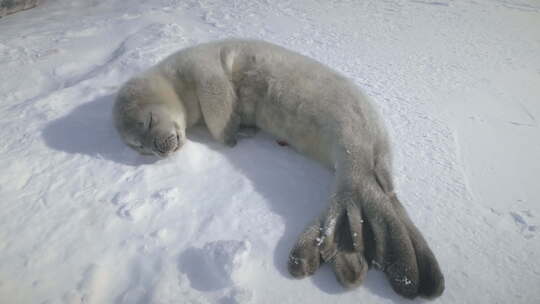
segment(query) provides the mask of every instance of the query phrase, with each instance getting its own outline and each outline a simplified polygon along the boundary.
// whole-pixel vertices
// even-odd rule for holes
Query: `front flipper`
[[[196,83],[196,91],[204,121],[211,134],[216,140],[229,146],[235,146],[237,142],[237,133],[239,129],[241,120],[236,110],[236,96],[233,87],[229,80],[223,72],[217,71],[205,70],[201,67],[197,72]]]
[[[259,130],[257,127],[253,126],[249,126],[241,125],[239,131],[238,129],[237,137],[242,140],[243,139],[247,139],[255,137]]]

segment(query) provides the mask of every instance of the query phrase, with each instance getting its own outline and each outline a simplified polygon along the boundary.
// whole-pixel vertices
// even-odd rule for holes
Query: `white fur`
[[[300,277],[311,274],[317,269],[321,261],[332,263],[338,280],[346,286],[355,286],[362,280],[367,270],[367,262],[372,260],[383,267],[396,291],[406,297],[439,295],[444,288],[444,280],[434,257],[422,236],[410,220],[393,191],[389,142],[381,120],[366,96],[346,77],[311,59],[276,45],[260,41],[246,40],[228,40],[204,44],[182,50],[170,56],[144,74],[129,81],[120,92],[114,109],[116,125],[123,139],[130,145],[134,142],[143,146],[142,150],[164,156],[179,148],[185,139],[185,130],[198,123],[204,123],[216,140],[232,146],[236,141],[236,135],[240,125],[257,127],[288,143],[298,151],[320,161],[336,171],[336,189],[327,212],[308,227],[292,251],[289,269],[293,275]],[[158,119],[159,124],[148,126],[149,116]],[[179,134],[176,146],[170,134]],[[369,223],[370,232],[365,234],[363,227]],[[402,284],[399,278],[408,277],[407,284]]]

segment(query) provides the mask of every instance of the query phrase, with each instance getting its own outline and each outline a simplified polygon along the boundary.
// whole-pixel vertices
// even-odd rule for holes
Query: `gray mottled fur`
[[[313,274],[324,261],[331,264],[339,281],[346,287],[359,286],[369,266],[373,265],[385,272],[394,290],[405,297],[437,297],[444,291],[444,278],[433,254],[394,193],[391,170],[391,156],[388,138],[379,116],[362,92],[346,77],[311,59],[267,42],[248,40],[227,40],[204,44],[182,50],[172,55],[142,75],[131,80],[120,90],[114,109],[116,126],[126,143],[142,152],[165,156],[177,150],[185,140],[185,129],[200,122],[205,123],[214,139],[231,146],[235,145],[239,125],[253,126],[266,131],[289,144],[298,151],[321,162],[336,171],[335,191],[331,198],[327,211],[306,228],[291,251],[288,267],[292,276],[301,277]],[[149,115],[159,118],[149,127]]]

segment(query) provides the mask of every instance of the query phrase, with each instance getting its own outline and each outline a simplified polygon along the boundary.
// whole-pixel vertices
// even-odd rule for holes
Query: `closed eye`
[[[128,147],[129,146],[134,149],[137,150],[143,149],[144,147],[142,144],[138,144],[128,143]]]

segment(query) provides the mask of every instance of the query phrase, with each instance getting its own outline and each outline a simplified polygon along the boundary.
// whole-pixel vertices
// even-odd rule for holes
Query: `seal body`
[[[227,40],[203,44],[185,49],[173,54],[151,69],[127,82],[119,92],[114,108],[115,123],[119,132],[126,143],[142,153],[152,153],[164,157],[179,149],[185,141],[185,130],[198,123],[204,123],[215,139],[230,146],[235,146],[237,133],[241,125],[259,128],[275,136],[295,149],[335,170],[335,192],[331,197],[328,210],[307,227],[291,251],[288,267],[293,276],[300,277],[313,274],[322,262],[332,263],[337,279],[346,287],[359,285],[371,264],[386,272],[394,291],[411,298],[418,295],[432,297],[440,295],[444,288],[444,280],[436,260],[423,237],[409,218],[394,192],[391,170],[391,156],[389,140],[379,115],[361,90],[344,76],[310,58],[270,43],[253,40]]]
[[[387,141],[384,130],[376,114],[364,95],[351,81],[316,61],[278,46],[259,41],[237,41],[233,40],[207,44],[181,51],[162,62],[157,68],[173,85],[180,76],[184,81],[185,85],[176,88],[179,93],[179,99],[190,105],[187,116],[194,118],[187,123],[187,127],[203,119],[217,139],[230,144],[234,143],[235,132],[240,125],[256,126],[289,143],[300,152],[320,161],[333,168],[345,148],[353,149],[357,143],[373,147],[375,141]],[[211,102],[223,104],[201,104],[200,108],[195,105],[205,97]],[[207,120],[214,116],[221,116],[212,121]],[[206,113],[214,110],[220,113]],[[181,71],[173,67],[182,67]]]

